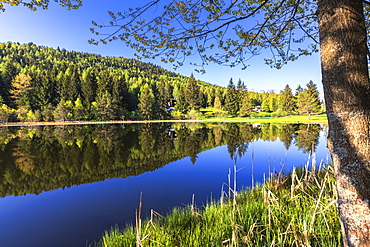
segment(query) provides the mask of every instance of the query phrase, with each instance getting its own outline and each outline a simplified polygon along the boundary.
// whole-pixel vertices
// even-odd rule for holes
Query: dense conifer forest
[[[212,108],[215,115],[251,116],[256,111],[276,112],[275,116],[281,116],[296,112],[309,114],[322,111],[316,85],[311,80],[305,89],[298,87],[294,96],[288,84],[279,94],[272,91],[260,93],[248,91],[246,85],[240,80],[235,84],[231,78],[227,88],[214,85],[196,80],[193,75],[186,77],[169,71],[155,65],[121,57],[105,57],[100,55],[50,48],[31,43],[23,44],[9,42],[0,44],[0,122],[19,121],[76,121],[89,120],[158,119],[180,118],[184,117],[195,118],[200,117],[199,108]],[[169,99],[176,99],[176,107],[174,111],[168,111]]]
[[[10,117],[16,118],[20,121],[39,121],[92,120],[109,120],[140,117],[138,113],[150,118],[163,119],[169,117],[165,109],[170,98],[176,97],[183,98],[182,94],[189,79],[149,63],[145,63],[132,59],[117,57],[104,57],[99,55],[69,51],[60,48],[55,49],[37,45],[30,43],[22,45],[15,43],[0,44],[0,91],[2,110],[1,121],[15,120]],[[199,93],[202,98],[202,107],[206,107],[213,100],[208,98],[217,90],[222,90],[222,88],[201,82],[197,82]],[[146,109],[138,109],[140,97],[147,98]],[[154,97],[147,97],[142,93],[149,93]],[[148,90],[141,90],[147,84]]]

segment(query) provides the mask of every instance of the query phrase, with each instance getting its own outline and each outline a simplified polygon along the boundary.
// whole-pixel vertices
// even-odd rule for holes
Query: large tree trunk
[[[338,203],[339,215],[344,236],[344,246],[370,246],[370,210],[369,206],[370,194],[370,135],[369,131],[370,97],[366,37],[366,30],[364,21],[363,6],[363,0],[318,0],[319,28],[323,84],[329,122],[329,145],[335,169],[335,174],[337,181]]]

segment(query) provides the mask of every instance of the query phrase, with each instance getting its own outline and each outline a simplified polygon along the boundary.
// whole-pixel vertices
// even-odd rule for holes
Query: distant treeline
[[[53,126],[39,127],[0,127],[0,197],[11,195],[17,196],[30,193],[37,194],[45,191],[104,180],[110,178],[123,178],[136,175],[157,169],[171,162],[188,156],[194,164],[200,152],[226,144],[231,158],[244,155],[250,142],[260,139],[265,140],[275,140],[279,138],[284,144],[287,150],[291,145],[295,145],[304,152],[311,152],[316,149],[321,128],[319,125],[289,124],[264,124],[260,126],[253,126],[249,124],[238,124],[234,123],[222,124],[202,124],[198,123],[188,124],[179,123],[172,125],[166,123],[122,126],[118,125]],[[171,131],[175,131],[175,135],[172,135]]]
[[[288,84],[279,94],[272,92],[260,93],[249,91],[240,79],[235,85],[231,78],[228,88],[222,87],[195,80],[194,76],[185,77],[149,63],[144,63],[136,60],[119,57],[105,57],[98,55],[50,48],[36,45],[32,43],[23,44],[7,42],[0,45],[0,121],[57,121],[80,120],[101,120],[136,119],[167,119],[171,117],[192,117],[197,115],[200,108],[214,108],[217,114],[227,114],[243,116],[249,116],[254,111],[263,111],[276,112],[280,115],[285,115],[295,111],[309,114],[322,111],[316,85],[312,82],[308,83],[306,89],[298,87],[294,96]],[[174,111],[168,111],[168,101],[173,98],[178,100]]]

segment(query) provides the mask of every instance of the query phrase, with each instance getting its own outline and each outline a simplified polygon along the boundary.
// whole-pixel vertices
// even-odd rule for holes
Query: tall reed
[[[140,239],[140,246],[218,246],[222,247],[231,246],[342,246],[340,227],[336,207],[335,183],[331,166],[327,168],[309,171],[305,168],[293,170],[289,176],[278,176],[270,178],[265,184],[256,186],[252,189],[242,191],[218,202],[212,201],[201,209],[195,208],[193,204],[186,208],[176,208],[165,217],[152,217],[143,223],[139,233],[136,233],[135,227],[129,226],[119,233],[118,228],[106,232],[98,246],[135,246],[138,234],[145,237]],[[236,191],[230,186],[232,192]]]

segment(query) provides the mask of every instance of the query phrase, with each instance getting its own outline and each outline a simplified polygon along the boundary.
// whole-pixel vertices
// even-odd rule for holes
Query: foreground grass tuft
[[[146,220],[140,227],[129,226],[122,231],[116,227],[106,232],[98,246],[110,247],[121,246],[238,246],[342,246],[340,227],[337,215],[335,189],[335,184],[331,167],[315,171],[308,171],[303,169],[295,170],[288,176],[281,176],[270,180],[261,186],[238,193],[235,198],[230,198],[225,202],[212,202],[206,205],[202,210],[196,209],[191,205],[187,208],[176,208],[167,216],[163,217],[153,211],[151,218]],[[140,234],[137,234],[137,229],[140,229]]]

